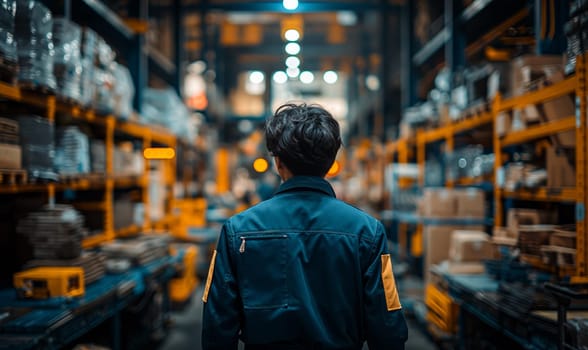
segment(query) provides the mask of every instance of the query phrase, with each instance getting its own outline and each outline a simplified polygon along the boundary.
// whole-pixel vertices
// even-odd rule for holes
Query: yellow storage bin
[[[197,250],[195,246],[192,245],[184,247],[185,251],[182,263],[183,267],[182,273],[177,277],[169,281],[169,293],[171,301],[175,303],[184,303],[189,299],[198,284],[198,281],[196,275],[196,267]]]
[[[84,295],[85,291],[84,272],[83,268],[79,267],[38,267],[16,273],[13,277],[13,282],[19,296],[26,298],[43,299],[53,297],[75,297]]]
[[[427,320],[443,331],[449,333],[456,333],[457,329],[457,322],[459,310],[459,306],[443,291],[433,284],[428,284],[426,290],[425,299],[425,303],[427,307]]]

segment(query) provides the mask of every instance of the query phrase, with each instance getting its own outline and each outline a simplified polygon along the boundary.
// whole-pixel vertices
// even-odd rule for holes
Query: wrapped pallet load
[[[53,22],[53,37],[55,50],[54,73],[57,84],[57,94],[64,99],[73,101],[77,103],[81,102],[81,96],[80,83],[82,68],[81,54],[80,50],[81,40],[81,28],[76,24],[64,18],[56,18]]]
[[[16,77],[17,67],[17,48],[14,34],[15,32],[15,15],[16,7],[14,1],[2,0],[0,3],[0,80],[7,82],[12,83]]]
[[[18,61],[19,69],[18,80],[20,85],[28,88],[43,89],[54,91],[56,87],[56,81],[53,72],[54,58],[55,54],[53,42],[53,20],[51,12],[39,2],[30,0],[18,0],[17,4],[15,22],[15,35],[17,43]]]

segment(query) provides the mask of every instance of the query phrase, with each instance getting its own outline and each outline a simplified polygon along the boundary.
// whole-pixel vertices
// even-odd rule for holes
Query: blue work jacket
[[[366,340],[370,349],[403,349],[407,336],[407,327],[396,289],[384,228],[380,222],[362,211],[337,199],[331,185],[321,177],[296,176],[283,183],[272,198],[230,218],[223,226],[210,267],[204,294],[202,344],[204,350],[217,349],[237,349],[239,337],[250,349],[361,349]]]

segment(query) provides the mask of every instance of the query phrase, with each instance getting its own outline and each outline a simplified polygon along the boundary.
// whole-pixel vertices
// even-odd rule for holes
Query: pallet
[[[546,264],[566,268],[575,267],[576,255],[576,249],[558,246],[548,245],[550,246],[541,246],[542,261]]]
[[[27,184],[27,171],[20,169],[0,169],[0,184],[4,185],[8,185]]]

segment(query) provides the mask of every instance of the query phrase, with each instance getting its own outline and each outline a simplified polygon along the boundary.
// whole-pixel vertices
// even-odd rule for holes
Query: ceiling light
[[[314,80],[314,75],[312,72],[308,71],[305,71],[300,74],[300,81],[305,84],[309,84],[313,82]]]
[[[343,26],[352,26],[356,25],[357,21],[357,16],[354,12],[350,11],[341,11],[336,14],[338,24],[342,25]]]
[[[288,78],[287,74],[285,72],[281,71],[278,71],[273,74],[273,81],[278,84],[283,84],[287,82]]]
[[[295,68],[299,67],[300,63],[300,59],[298,57],[294,56],[289,56],[286,60],[285,62],[287,67],[291,67]]]
[[[249,81],[254,84],[260,84],[264,82],[265,77],[263,73],[259,71],[251,71],[249,74]]]
[[[298,0],[283,0],[283,7],[287,10],[296,10],[298,7]]]
[[[291,42],[287,44],[286,43],[285,49],[286,53],[287,53],[290,55],[296,55],[300,52],[301,48],[299,44],[297,43]]]
[[[379,78],[375,75],[373,74],[369,74],[366,78],[366,85],[368,89],[372,91],[376,91],[380,89],[380,82]]]
[[[287,75],[291,78],[297,78],[300,73],[300,69],[298,68],[287,68],[286,73],[287,71]]]
[[[288,29],[284,34],[285,39],[288,41],[297,41],[300,37],[300,36],[299,32],[295,29]]]
[[[328,84],[333,84],[337,82],[338,78],[338,76],[336,72],[332,71],[325,71],[323,75],[323,80]]]
[[[206,69],[206,64],[204,61],[198,60],[200,61],[196,61],[188,65],[187,69],[189,73],[196,74],[202,74]]]

